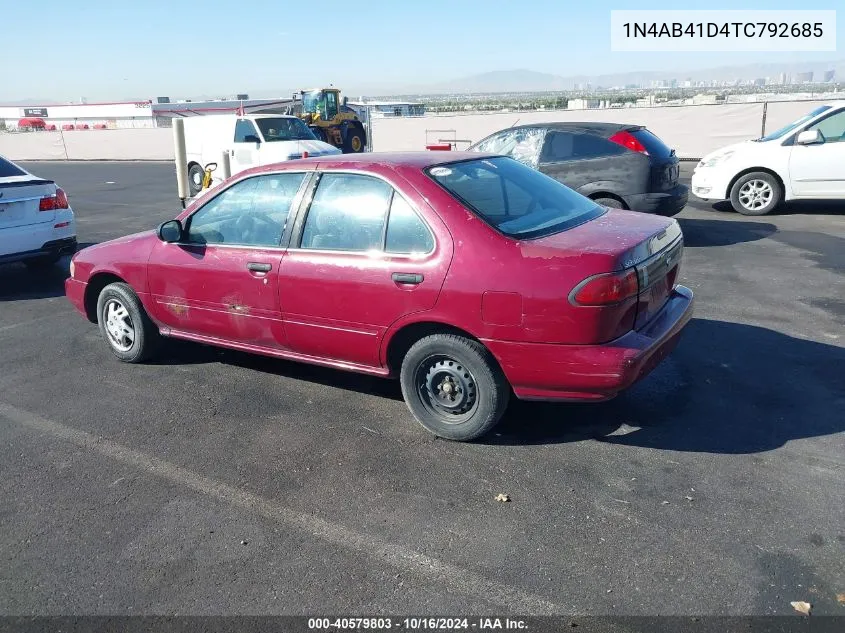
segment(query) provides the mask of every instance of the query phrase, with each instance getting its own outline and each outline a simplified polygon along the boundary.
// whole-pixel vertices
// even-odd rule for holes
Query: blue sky
[[[610,9],[760,9],[841,9],[843,0],[814,2],[752,1],[716,4],[691,0],[683,2],[552,0],[372,0],[297,2],[254,0],[242,3],[220,0],[115,2],[111,0],[41,0],[35,3],[13,2],[3,9],[3,62],[0,68],[0,102],[26,98],[78,99],[122,99],[128,97],[220,95],[242,91],[270,93],[331,83],[352,90],[369,91],[449,80],[483,72],[521,68],[567,76],[641,70],[679,70],[768,61],[828,60],[845,58],[845,25],[838,26],[837,53],[674,53],[611,53],[609,43]]]

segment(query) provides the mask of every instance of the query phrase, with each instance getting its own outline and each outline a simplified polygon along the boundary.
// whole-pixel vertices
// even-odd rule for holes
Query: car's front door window
[[[199,244],[219,244],[249,246],[278,246],[285,229],[290,210],[305,177],[305,173],[279,173],[248,178],[230,187],[212,199],[189,218],[186,229],[188,242]]]
[[[845,109],[828,117],[809,127],[808,130],[818,130],[822,135],[826,143],[841,142],[845,142]]]

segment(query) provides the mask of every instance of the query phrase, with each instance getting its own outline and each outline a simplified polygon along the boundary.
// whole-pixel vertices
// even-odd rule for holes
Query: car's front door
[[[252,167],[259,165],[259,154],[261,147],[259,132],[253,122],[249,119],[244,118],[236,121],[233,141],[230,153],[231,172],[233,175]]]
[[[152,316],[175,335],[181,334],[268,348],[285,348],[287,344],[281,316],[278,289],[279,268],[283,252],[281,242],[287,226],[289,214],[301,195],[306,173],[283,172],[246,178],[223,190],[186,219],[183,238],[180,243],[159,243],[154,249],[148,263],[148,281]]]
[[[793,192],[797,197],[845,198],[845,109],[830,115],[804,130],[819,130],[823,142],[809,145],[794,144],[790,149],[789,166],[790,179]]]
[[[330,172],[321,174],[306,215],[297,222],[298,226],[283,260],[279,280],[283,316],[289,343],[292,349],[305,355],[372,367],[378,366],[381,341],[388,327],[405,315],[430,309],[435,305],[451,259],[452,245],[450,240],[436,237],[419,210],[425,207],[425,201],[409,186],[401,192],[380,178],[360,174]]]

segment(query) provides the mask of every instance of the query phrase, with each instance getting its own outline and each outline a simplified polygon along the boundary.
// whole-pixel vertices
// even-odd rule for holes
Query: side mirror
[[[158,228],[158,236],[160,240],[169,243],[175,243],[181,241],[183,234],[183,228],[181,222],[178,220],[172,220],[162,223]]]
[[[808,145],[824,143],[824,139],[820,131],[816,129],[817,130],[806,130],[799,133],[796,139],[796,144],[801,145]]]
[[[251,143],[260,144],[260,140],[257,136],[253,135],[246,135],[244,138],[244,142],[249,143]]]
[[[344,96],[343,99],[342,104],[343,102],[343,106],[347,106],[348,104],[348,96]]]

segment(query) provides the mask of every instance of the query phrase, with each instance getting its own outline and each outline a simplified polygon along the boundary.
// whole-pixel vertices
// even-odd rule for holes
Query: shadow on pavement
[[[683,232],[685,246],[692,247],[702,247],[725,246],[765,239],[778,231],[777,226],[765,222],[699,219],[677,218]]]
[[[605,403],[577,405],[514,402],[500,426],[484,441],[494,444],[543,444],[595,439],[604,442],[666,450],[729,454],[745,454],[774,450],[793,440],[830,435],[845,431],[845,381],[837,367],[845,367],[845,348],[799,339],[761,327],[695,318],[688,326],[677,349],[648,378],[614,400]]]
[[[553,444],[590,440],[665,450],[731,454],[755,453],[777,449],[792,440],[830,435],[845,431],[845,381],[837,368],[845,367],[845,348],[799,339],[762,327],[695,318],[688,326],[677,349],[650,376],[612,401],[597,404],[545,403],[520,402],[514,398],[501,423],[481,443],[499,445]],[[401,401],[400,385],[395,381],[182,342],[173,341],[159,364],[186,364],[218,362],[272,374]]]
[[[767,217],[802,214],[831,215],[845,214],[845,202],[838,200],[793,200],[795,201],[784,202],[773,211],[765,216],[756,216],[759,217]],[[729,201],[719,201],[710,206],[715,211],[734,214],[741,217],[741,214],[735,212]]]
[[[65,296],[64,283],[69,275],[69,257],[64,257],[54,265],[41,269],[29,269],[23,263],[6,264],[0,265],[0,302],[61,297]],[[77,251],[95,244],[86,242],[78,245]]]

